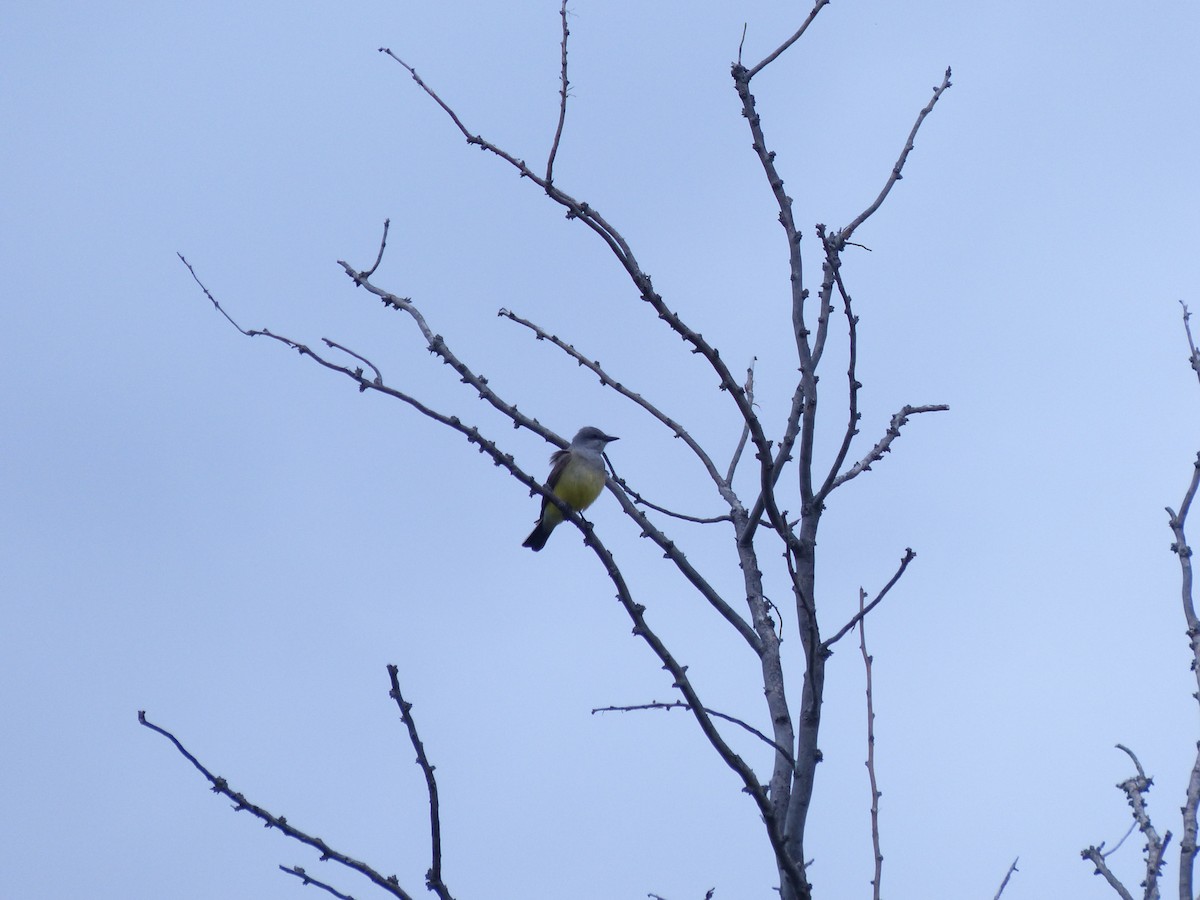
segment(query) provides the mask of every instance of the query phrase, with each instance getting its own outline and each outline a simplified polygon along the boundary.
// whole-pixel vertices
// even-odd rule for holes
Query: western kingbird
[[[606,470],[603,455],[606,444],[619,438],[607,435],[596,427],[581,428],[567,449],[555,451],[550,458],[552,465],[546,487],[574,511],[579,512],[590,506],[600,493],[606,482]],[[522,545],[536,552],[542,549],[554,528],[563,521],[563,514],[556,504],[543,496],[538,522]]]

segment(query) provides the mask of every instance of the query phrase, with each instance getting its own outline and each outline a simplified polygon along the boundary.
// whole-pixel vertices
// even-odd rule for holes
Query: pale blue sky
[[[403,319],[351,287],[335,260],[369,266],[386,216],[393,236],[377,282],[417,301],[435,329],[496,388],[563,434],[592,423],[623,437],[609,452],[622,475],[664,503],[705,515],[721,511],[678,441],[494,312],[507,306],[571,341],[726,457],[741,429],[713,377],[643,306],[601,244],[497,160],[472,149],[379,46],[410,61],[473,128],[530,162],[544,158],[557,114],[558,4],[91,3],[10,3],[0,43],[8,74],[0,84],[0,266],[3,272],[0,552],[6,627],[0,630],[0,757],[9,835],[0,845],[0,893],[7,897],[317,897],[275,868],[297,863],[362,899],[369,887],[230,809],[166,742],[136,725],[141,707],[247,796],[422,893],[427,857],[425,786],[387,694],[385,663],[396,663],[441,783],[447,879],[458,898],[702,898],[770,897],[773,872],[754,808],[681,713],[591,717],[591,707],[672,698],[668,679],[635,638],[596,562],[566,529],[537,557],[520,547],[538,504],[458,437],[273,345],[240,337],[207,304],[174,254],[183,252],[237,320],[314,343],[326,335],[371,356],[391,383],[481,426],[532,471],[545,472],[547,447],[480,406]],[[1111,897],[1077,852],[1127,829],[1118,740],[1135,748],[1157,783],[1150,799],[1160,828],[1175,830],[1198,725],[1164,505],[1179,503],[1200,441],[1200,390],[1187,366],[1178,300],[1200,307],[1197,204],[1200,13],[1192,2],[953,3],[840,0],[754,86],[765,128],[805,227],[846,224],[878,192],[917,112],[949,63],[956,83],[924,127],[901,184],[858,237],[872,252],[847,253],[846,277],[859,309],[864,446],[903,403],[949,402],[952,412],[914,420],[881,465],[834,496],[821,537],[826,632],[851,615],[859,585],[877,591],[909,545],[919,558],[871,622],[886,896],[990,898],[1014,855],[1022,862],[1005,898]],[[573,2],[572,101],[555,177],[622,229],[660,293],[740,371],[757,355],[759,402],[773,436],[781,431],[792,378],[783,238],[728,76],[745,21],[747,59],[770,51],[807,13],[807,4]],[[860,660],[849,642],[832,659],[810,850],[821,900],[869,897],[870,860]],[[752,658],[669,573],[608,497],[592,513],[657,626],[714,707],[764,722]],[[727,535],[676,529],[679,542],[737,597]],[[1136,885],[1139,841],[1130,839],[1115,865]],[[831,397],[843,378],[840,361],[823,380]],[[844,419],[830,399],[826,443]]]

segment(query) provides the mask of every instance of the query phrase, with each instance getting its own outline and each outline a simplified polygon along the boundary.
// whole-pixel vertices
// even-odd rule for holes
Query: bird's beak
[[[606,434],[605,439],[606,442],[611,442],[617,440],[619,440],[619,437],[613,436],[607,436]]]

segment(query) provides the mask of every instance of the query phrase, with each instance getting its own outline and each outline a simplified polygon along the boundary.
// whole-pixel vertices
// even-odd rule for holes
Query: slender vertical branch
[[[1190,325],[1190,319],[1191,315],[1188,306],[1182,301],[1180,301],[1183,311],[1183,320],[1190,353],[1189,354],[1189,362],[1191,367],[1200,380],[1200,354],[1194,341]]]
[[[566,114],[569,82],[567,71],[567,44],[569,33],[567,18],[567,0],[561,0],[560,13],[562,24],[561,59],[561,80],[559,114],[554,137],[547,161],[545,180],[548,185],[553,183],[553,168],[563,132]]]
[[[867,753],[866,766],[868,773],[871,796],[870,818],[874,859],[874,875],[871,882],[873,900],[880,900],[882,866],[883,860],[880,845],[879,820],[879,800],[882,794],[878,789],[875,764],[875,746],[873,696],[873,657],[868,653],[865,636],[865,606],[866,592],[860,587],[859,594],[859,620],[860,649],[864,664],[867,725]]]
[[[1197,681],[1197,690],[1192,696],[1200,703],[1200,621],[1197,617],[1194,600],[1193,552],[1188,543],[1185,531],[1186,520],[1200,484],[1200,452],[1194,461],[1192,477],[1177,513],[1168,507],[1169,526],[1173,536],[1172,550],[1179,560],[1181,579],[1181,601],[1187,627],[1186,632],[1192,657],[1191,669]],[[1194,876],[1198,847],[1198,812],[1200,808],[1200,742],[1197,742],[1197,753],[1188,782],[1182,814],[1183,831],[1180,846],[1179,897],[1183,900],[1191,900],[1195,897]],[[1194,370],[1200,378],[1200,354],[1197,350],[1190,328],[1190,313],[1186,304],[1181,304],[1183,308],[1183,319],[1190,352],[1189,361]]]
[[[410,742],[416,754],[416,760],[425,777],[430,810],[431,864],[426,876],[426,886],[442,900],[453,900],[442,878],[442,852],[439,795],[433,767],[429,761],[417,731],[415,721],[411,714],[412,704],[404,700],[398,680],[398,667],[390,663],[387,667],[391,685],[389,695],[396,702],[402,720],[408,732]]]
[[[731,458],[725,477],[726,484],[732,484],[733,479],[737,466],[741,459],[750,433],[748,426],[743,426],[742,432]],[[752,407],[754,403],[754,361],[747,369],[746,381],[743,388]]]
[[[1169,525],[1174,539],[1171,548],[1179,560],[1181,575],[1181,600],[1187,628],[1186,632],[1192,656],[1191,668],[1197,681],[1197,690],[1192,696],[1200,703],[1200,622],[1194,608],[1192,550],[1188,544],[1185,529],[1187,517],[1200,485],[1200,452],[1194,461],[1192,477],[1177,513],[1168,507]],[[1200,810],[1200,742],[1197,742],[1197,753],[1190,775],[1182,810],[1183,830],[1180,846],[1179,897],[1183,900],[1192,900],[1195,896],[1195,867],[1198,850],[1198,814]],[[1200,380],[1200,356],[1190,328],[1190,312],[1186,304],[1181,301],[1183,321],[1189,349],[1189,364]]]
[[[821,502],[828,493],[834,480],[842,468],[854,438],[859,433],[858,424],[861,417],[858,407],[858,394],[861,384],[857,379],[857,333],[858,317],[853,313],[851,297],[847,291],[840,272],[840,257],[830,244],[823,225],[818,225],[818,233],[825,251],[827,264],[837,286],[847,322],[848,348],[847,378],[848,420],[842,442],[819,493]]]

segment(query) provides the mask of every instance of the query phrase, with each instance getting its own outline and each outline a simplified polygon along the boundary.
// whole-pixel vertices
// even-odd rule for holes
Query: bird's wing
[[[566,466],[570,459],[570,451],[565,449],[561,449],[554,452],[550,457],[552,466],[545,486],[552,492],[557,484]],[[549,502],[548,498],[543,496],[542,501],[542,512],[544,512]]]

